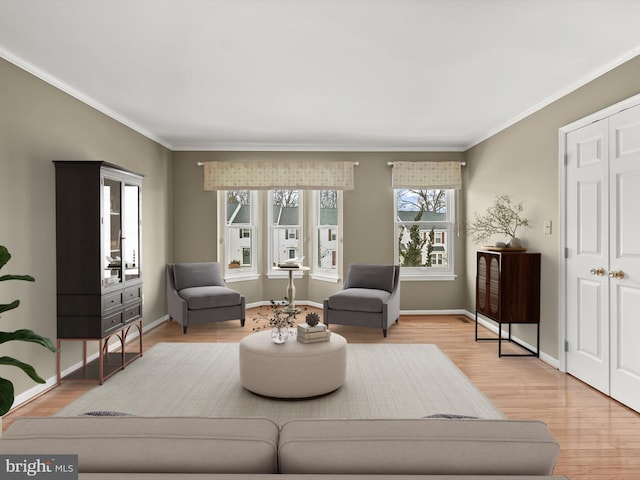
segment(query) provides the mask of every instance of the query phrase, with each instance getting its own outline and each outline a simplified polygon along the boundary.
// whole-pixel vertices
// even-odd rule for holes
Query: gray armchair
[[[242,327],[245,323],[245,297],[238,292],[227,287],[222,276],[219,264],[215,262],[204,262],[200,263],[185,263],[167,264],[166,270],[167,282],[167,299],[170,318],[180,323],[185,334],[189,325],[194,324],[239,319]]]
[[[393,265],[380,265],[354,264],[349,267],[344,283],[343,289],[324,300],[324,321],[326,325],[337,324],[381,328],[386,338],[389,325],[399,321],[400,309],[400,283],[399,279],[400,267]]]

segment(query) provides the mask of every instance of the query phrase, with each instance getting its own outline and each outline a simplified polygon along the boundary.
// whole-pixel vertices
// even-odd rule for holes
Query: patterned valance
[[[458,161],[453,161],[439,162],[435,161],[417,162],[409,162],[395,161],[393,164],[392,184],[394,188],[427,189],[431,188],[444,189],[461,189],[461,163]]]
[[[354,162],[318,162],[296,161],[213,161],[204,163],[204,190],[266,190],[278,188],[307,189],[314,190],[325,189],[354,190]]]

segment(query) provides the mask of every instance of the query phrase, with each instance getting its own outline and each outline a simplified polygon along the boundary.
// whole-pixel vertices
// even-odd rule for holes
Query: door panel
[[[607,160],[609,147],[608,120],[603,120],[586,126],[568,134],[566,143],[567,153],[567,208],[566,245],[569,253],[566,260],[567,288],[567,372],[573,375],[605,393],[609,394],[609,299],[607,270],[608,264],[608,164]]]
[[[640,216],[637,209],[640,204],[640,107],[635,107],[616,114],[610,118],[610,172],[611,180],[610,213],[612,220],[610,246],[610,272],[623,272],[623,276],[610,278],[612,303],[610,311],[611,325],[611,396],[640,412],[640,350],[637,345],[640,335]]]

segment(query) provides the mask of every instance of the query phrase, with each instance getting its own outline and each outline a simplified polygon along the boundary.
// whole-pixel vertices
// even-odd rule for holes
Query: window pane
[[[299,225],[299,196],[300,192],[297,190],[274,190],[272,195],[273,201],[273,225]]]
[[[431,189],[420,190],[410,189],[397,189],[396,194],[396,226],[398,262],[402,267],[428,267],[444,269],[450,269],[449,254],[451,250],[452,213],[449,209],[449,190]]]
[[[233,270],[232,274],[234,275],[254,270],[253,260],[255,229],[253,224],[252,199],[252,193],[248,190],[231,190],[226,192],[226,254],[228,262],[232,268],[237,268],[238,263],[242,268],[242,272],[239,270]]]
[[[273,267],[284,261],[293,258],[299,258],[300,256],[299,229],[295,229],[288,227],[290,228],[272,228],[272,251]]]
[[[432,189],[424,190],[417,190],[399,189],[397,192],[397,200],[396,211],[400,219],[411,221],[427,220],[427,218],[414,218],[420,214],[429,213],[432,220],[436,219],[432,215],[445,215],[437,219],[442,220],[446,220],[447,208],[447,190],[436,190]]]
[[[327,273],[335,274],[337,270],[338,248],[337,240],[338,224],[338,190],[320,190],[316,192],[315,232],[316,238],[314,239],[315,257],[315,268],[319,271],[323,271]]]
[[[227,228],[228,233],[227,237],[228,253],[229,262],[239,261],[242,266],[251,266],[251,252],[253,248],[253,235],[251,235],[251,229],[229,226]]]
[[[332,226],[331,228],[325,228],[321,227],[317,230],[318,234],[317,243],[318,247],[317,258],[317,267],[321,269],[337,269],[337,244],[336,240],[337,236],[336,234],[337,228]]]

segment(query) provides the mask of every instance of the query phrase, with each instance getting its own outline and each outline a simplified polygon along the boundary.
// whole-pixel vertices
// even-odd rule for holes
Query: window
[[[395,248],[395,260],[401,267],[403,277],[413,276],[425,278],[441,275],[453,275],[453,251],[454,199],[454,190],[444,189],[395,189],[395,230],[397,237]]]
[[[225,254],[228,264],[227,275],[236,276],[256,272],[256,261],[255,254],[256,248],[255,208],[255,192],[247,190],[230,190],[225,192],[225,210],[226,216],[225,231]]]
[[[259,272],[275,277],[283,276],[283,271],[274,271],[273,267],[286,260],[304,257],[303,265],[311,267],[310,275],[316,280],[338,282],[338,268],[341,256],[340,228],[339,223],[341,203],[341,192],[336,190],[288,190],[282,189],[267,191],[233,190],[218,192],[218,218],[221,237],[217,255],[225,266],[225,279],[236,281],[258,278]],[[310,221],[305,222],[305,214]]]
[[[281,262],[293,258],[300,258],[303,254],[302,244],[300,240],[302,209],[302,191],[298,190],[286,190],[273,190],[269,191],[269,228],[270,232],[269,261],[270,268],[277,266]]]
[[[314,200],[314,226],[313,247],[314,251],[313,266],[313,272],[317,274],[326,275],[337,278],[338,250],[338,190],[320,190],[313,192]]]

